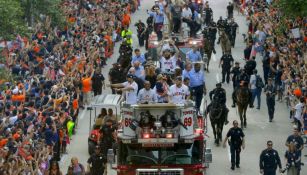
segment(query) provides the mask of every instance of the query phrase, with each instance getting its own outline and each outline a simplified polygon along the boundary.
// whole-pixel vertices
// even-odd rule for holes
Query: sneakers
[[[240,168],[240,166],[238,165],[236,165],[236,168]]]
[[[231,166],[231,170],[235,170],[235,167],[233,166]]]
[[[231,107],[234,108],[237,106],[234,104],[233,103]]]

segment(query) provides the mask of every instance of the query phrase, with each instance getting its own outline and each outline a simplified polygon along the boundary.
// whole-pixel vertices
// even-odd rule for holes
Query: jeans
[[[231,162],[232,166],[237,165],[241,164],[240,163],[240,154],[241,150],[240,146],[238,146],[230,145],[231,158]]]
[[[257,108],[260,108],[261,102],[261,95],[262,89],[261,88],[257,88],[255,89],[251,89],[252,95],[252,104],[254,104],[254,101],[257,96]]]
[[[274,168],[268,168],[266,169],[265,167],[264,171],[264,175],[276,175],[276,169]]]

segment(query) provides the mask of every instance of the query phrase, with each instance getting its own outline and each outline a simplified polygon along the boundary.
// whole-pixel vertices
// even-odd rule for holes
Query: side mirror
[[[113,149],[108,149],[107,155],[107,159],[108,163],[112,164],[111,165],[115,163],[115,157]]]

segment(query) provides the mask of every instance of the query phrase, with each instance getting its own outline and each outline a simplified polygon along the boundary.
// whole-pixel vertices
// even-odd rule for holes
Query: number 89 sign
[[[182,115],[181,120],[183,124],[187,129],[186,129],[182,127],[180,129],[180,135],[182,136],[186,136],[193,135],[193,123],[194,125],[193,121],[194,109],[192,108],[187,108],[182,110]]]

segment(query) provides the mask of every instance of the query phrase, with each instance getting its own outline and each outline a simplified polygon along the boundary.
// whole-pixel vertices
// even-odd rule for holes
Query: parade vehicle
[[[96,144],[97,145],[100,138],[100,127],[95,127],[95,122],[98,116],[97,111],[100,111],[101,108],[111,108],[114,112],[115,115],[118,120],[120,119],[119,114],[120,111],[119,110],[121,98],[121,95],[109,94],[105,95],[104,94],[96,96],[95,96],[93,100],[92,99],[92,104],[86,109],[90,111],[90,122],[89,126],[90,126],[89,130],[88,145],[88,152],[90,155],[94,152],[95,148]],[[94,121],[92,125],[92,123],[92,116]]]
[[[202,116],[197,116],[192,102],[189,101],[185,104],[164,104],[160,103],[154,104],[141,104],[131,105],[123,104],[120,111],[122,116],[121,129],[118,130],[117,137],[117,146],[115,150],[111,149],[108,150],[108,161],[113,169],[117,170],[117,175],[200,175],[204,175],[207,168],[212,161],[212,156],[211,149],[206,147],[206,126],[207,128],[206,119]]]

